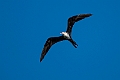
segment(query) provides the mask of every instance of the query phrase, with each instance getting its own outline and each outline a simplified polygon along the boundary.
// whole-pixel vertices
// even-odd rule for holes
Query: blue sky
[[[120,8],[120,0],[98,0],[100,1],[92,0],[58,0],[60,1],[54,0],[1,0],[0,3],[0,64],[1,62],[0,71],[0,80],[120,80]],[[72,16],[77,14],[81,14],[83,13],[91,13],[94,15],[90,17],[78,22],[75,24],[72,32],[72,36],[79,46],[76,50],[68,41],[64,41],[56,44],[52,46],[50,50],[41,63],[39,61],[40,55],[42,51],[45,42],[48,37],[55,36],[60,36],[59,32],[66,31],[67,23],[67,19]]]

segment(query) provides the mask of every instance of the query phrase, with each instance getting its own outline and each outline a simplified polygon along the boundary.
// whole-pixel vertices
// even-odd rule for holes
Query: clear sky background
[[[1,0],[0,3],[0,80],[120,80],[120,0],[58,0],[60,1],[54,0]],[[84,13],[92,13],[93,16],[80,21],[75,24],[73,28],[72,35],[73,38],[77,43],[79,45],[77,49],[72,46],[68,41],[64,41],[53,45],[41,63],[40,64],[39,60],[44,44],[48,37],[55,36],[60,36],[59,32],[66,31],[67,23],[67,19],[72,16],[77,14],[81,14]]]

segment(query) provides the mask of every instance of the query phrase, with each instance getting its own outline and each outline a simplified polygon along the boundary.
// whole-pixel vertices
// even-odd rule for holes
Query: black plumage
[[[46,54],[49,50],[52,45],[58,42],[65,40],[67,40],[72,43],[75,48],[77,48],[78,45],[77,44],[72,38],[71,36],[72,28],[75,22],[76,22],[83,19],[92,15],[93,14],[79,14],[81,15],[76,15],[69,18],[68,20],[68,24],[66,32],[70,37],[71,38],[67,38],[63,35],[58,37],[52,37],[48,38],[45,44],[41,54],[40,61],[41,62],[44,58]]]

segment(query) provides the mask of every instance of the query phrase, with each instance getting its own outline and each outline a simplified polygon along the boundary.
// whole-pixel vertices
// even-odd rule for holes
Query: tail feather
[[[69,40],[76,49],[78,45],[75,41],[72,40],[74,39],[69,39]]]

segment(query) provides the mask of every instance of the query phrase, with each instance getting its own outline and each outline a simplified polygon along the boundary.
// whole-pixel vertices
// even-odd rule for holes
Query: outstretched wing
[[[65,32],[67,32],[71,35],[73,24],[74,26],[74,23],[87,17],[91,16],[93,14],[79,14],[81,15],[76,15],[69,18],[68,20],[68,24],[67,31]]]
[[[60,41],[62,41],[66,39],[62,36],[58,36],[60,37],[52,37],[48,38],[45,44],[41,54],[40,61],[41,62],[46,54],[49,50],[52,45]]]

